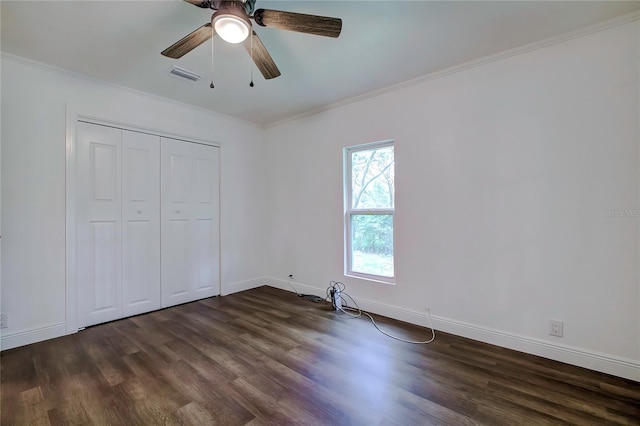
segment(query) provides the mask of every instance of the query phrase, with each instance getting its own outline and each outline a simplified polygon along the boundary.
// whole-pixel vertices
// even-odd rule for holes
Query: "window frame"
[[[352,153],[388,147],[393,147],[394,174],[395,176],[395,144],[394,140],[386,140],[357,145],[344,148],[343,154],[344,180],[343,184],[344,194],[344,276],[351,277],[388,284],[395,284],[395,231],[392,231],[393,261],[393,276],[388,276],[353,271],[352,240],[353,236],[351,223],[353,215],[390,215],[393,224],[395,216],[395,200],[396,198],[395,181],[393,190],[394,206],[391,208],[353,208],[352,198],[353,194],[352,181]]]

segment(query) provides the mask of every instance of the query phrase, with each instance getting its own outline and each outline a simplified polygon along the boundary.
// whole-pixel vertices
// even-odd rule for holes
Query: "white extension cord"
[[[407,343],[416,344],[427,344],[432,343],[435,339],[435,331],[432,324],[432,320],[429,309],[427,311],[429,322],[429,327],[431,330],[431,338],[424,341],[416,341],[404,339],[390,334],[381,329],[380,329],[372,315],[365,311],[361,310],[353,298],[344,291],[346,287],[343,283],[335,281],[331,281],[326,293],[327,293],[327,297],[331,302],[334,309],[342,312],[348,315],[352,318],[360,318],[363,314],[369,318],[376,329],[381,333],[390,338]],[[348,306],[345,296],[352,301],[355,307]],[[357,314],[351,314],[348,310],[357,312]]]

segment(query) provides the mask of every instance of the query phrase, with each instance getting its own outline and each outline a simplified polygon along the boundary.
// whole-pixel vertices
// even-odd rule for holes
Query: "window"
[[[382,142],[346,148],[345,155],[345,274],[389,283],[394,283],[394,242],[393,231],[395,198],[394,177],[394,145],[392,141]]]

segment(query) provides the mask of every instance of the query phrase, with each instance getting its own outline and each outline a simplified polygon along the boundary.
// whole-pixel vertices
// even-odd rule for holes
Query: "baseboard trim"
[[[25,331],[9,334],[4,334],[0,333],[0,351],[27,345],[54,338],[60,337],[78,331],[74,330],[67,331],[67,323],[60,323]],[[257,278],[255,279],[224,285],[221,290],[223,295],[231,294],[247,290],[265,285],[265,278]]]
[[[432,315],[433,326],[436,330],[479,341],[577,366],[620,377],[640,382],[640,362],[629,359],[570,346],[550,342],[454,320],[444,317]],[[363,310],[421,326],[428,327],[430,322],[427,313],[402,308],[356,297],[356,301]],[[298,283],[290,283],[300,292],[324,295],[327,290]],[[270,278],[265,280],[269,286],[288,291],[294,291],[289,282],[279,279]]]
[[[320,296],[325,296],[326,292],[326,288],[321,289],[316,287],[296,282],[289,280],[285,280],[274,278],[264,278],[264,284],[272,287],[284,290],[301,294],[312,294]]]
[[[63,336],[67,334],[66,329],[66,323],[62,322],[62,323],[55,324],[26,331],[0,336],[0,350],[6,350],[46,340]]]
[[[252,279],[250,280],[237,282],[229,284],[223,285],[221,289],[221,295],[224,296],[243,291],[248,290],[262,286],[266,284],[267,280],[264,276],[259,278]]]
[[[432,316],[433,327],[440,331],[539,356],[640,382],[640,362],[571,346],[552,343],[528,337],[479,326],[438,316]],[[0,336],[0,350],[6,350],[66,335],[66,323],[62,322],[41,328]],[[324,295],[326,290],[315,287],[273,278],[258,278],[230,284],[223,287],[223,296],[266,285],[288,291]],[[425,327],[429,325],[429,319],[426,313],[415,311],[356,297],[356,301],[362,309],[381,315]]]
[[[640,382],[640,363],[633,360],[576,347],[549,342],[533,338],[477,326],[441,317],[433,317],[434,327],[442,331],[507,348],[543,357],[612,375],[622,377]]]

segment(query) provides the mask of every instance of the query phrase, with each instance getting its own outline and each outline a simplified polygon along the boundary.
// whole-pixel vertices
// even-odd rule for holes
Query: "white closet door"
[[[194,245],[194,258],[196,262],[195,277],[195,283],[196,287],[194,291],[196,298],[210,297],[219,294],[219,279],[220,275],[219,266],[219,169],[219,148],[204,145],[192,144],[195,164],[195,198],[194,203],[195,211],[193,227]]]
[[[194,278],[193,267],[194,262],[192,253],[191,236],[192,228],[194,188],[194,163],[191,151],[191,144],[171,139],[162,138],[161,149],[161,189],[162,195],[161,218],[161,271],[162,293],[162,306],[165,307],[190,301]]]
[[[121,130],[109,127],[79,122],[77,129],[78,135],[77,156],[77,274],[78,322],[81,327],[117,319],[122,317],[122,291],[121,196]]]
[[[219,294],[219,260],[218,194],[219,164],[217,158],[218,148],[200,145],[172,139],[163,138],[161,145],[161,190],[162,194],[161,219],[161,238],[162,306],[166,307]]]
[[[123,159],[123,208],[122,212],[123,222],[122,236],[123,240],[123,316],[129,316],[151,311],[161,308],[160,273],[160,137],[152,135],[129,131],[123,131],[122,139]]]

